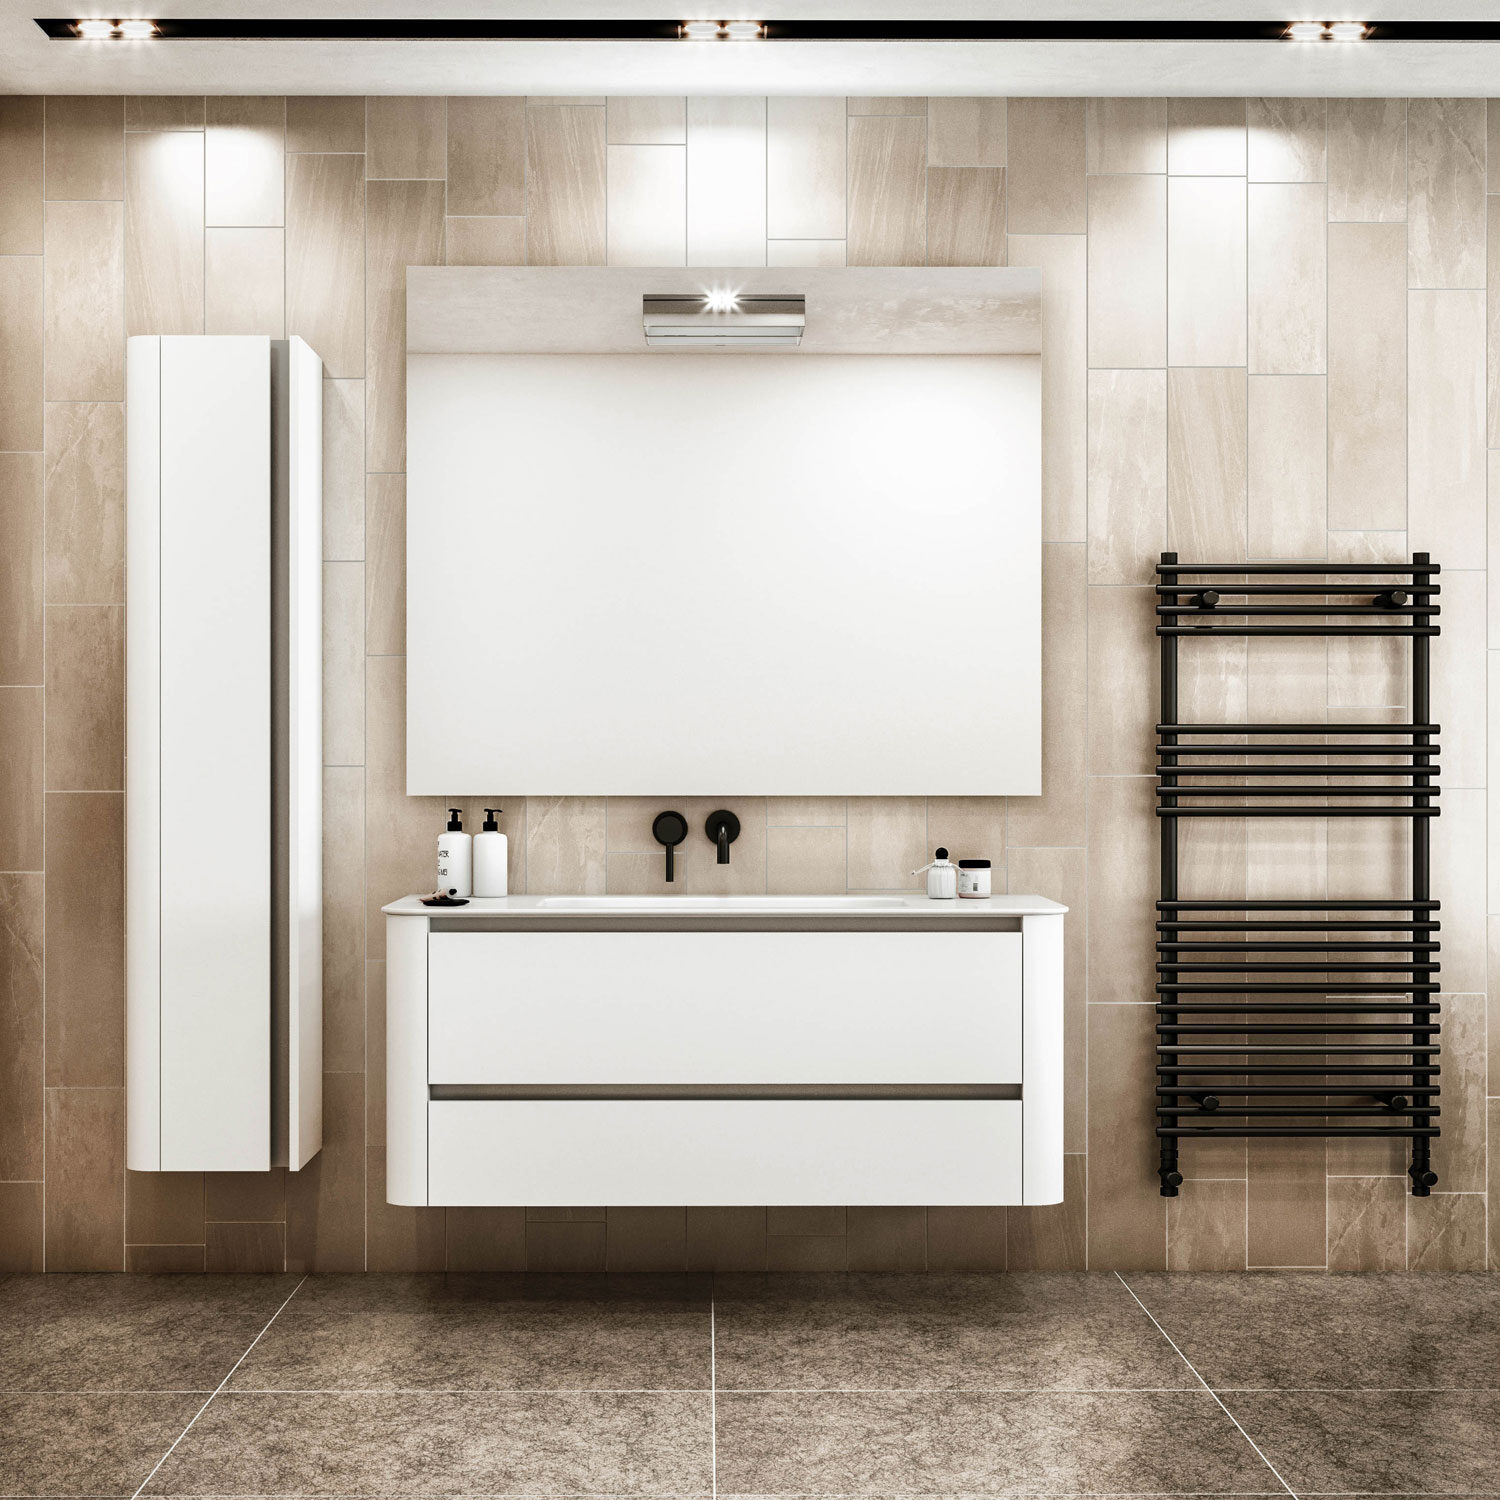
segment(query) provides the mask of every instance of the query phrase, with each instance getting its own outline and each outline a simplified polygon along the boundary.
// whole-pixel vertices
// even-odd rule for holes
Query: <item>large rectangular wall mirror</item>
[[[407,791],[460,797],[519,785],[532,794],[1028,795],[1040,791],[1040,274],[1033,270],[580,270],[413,268],[408,277]],[[646,349],[642,296],[723,289],[806,296],[806,329],[795,351]]]

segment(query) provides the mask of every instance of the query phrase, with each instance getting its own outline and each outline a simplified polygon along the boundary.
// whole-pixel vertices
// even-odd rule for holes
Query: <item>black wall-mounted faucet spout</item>
[[[734,813],[721,809],[711,814],[706,821],[705,830],[707,837],[717,845],[717,864],[727,866],[730,862],[730,844],[736,840],[740,832],[740,821]]]

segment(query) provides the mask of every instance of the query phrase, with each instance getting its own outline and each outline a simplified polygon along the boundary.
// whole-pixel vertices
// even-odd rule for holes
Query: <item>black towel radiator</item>
[[[1431,1167],[1431,1140],[1439,1134],[1438,902],[1431,898],[1429,819],[1438,815],[1438,725],[1430,722],[1430,641],[1437,633],[1438,566],[1420,552],[1408,564],[1242,563],[1185,565],[1164,551],[1157,569],[1157,631],[1160,647],[1157,815],[1160,821],[1160,898],[1156,904],[1157,1126],[1161,1194],[1178,1195],[1180,1141],[1200,1137],[1374,1136],[1411,1140],[1410,1191],[1426,1197],[1437,1179]],[[1411,642],[1411,715],[1405,724],[1182,724],[1178,704],[1178,648],[1186,636],[1392,636]],[[1179,897],[1178,831],[1183,817],[1373,818],[1411,821],[1410,900],[1198,900]],[[1329,807],[1304,799],[1352,799]]]

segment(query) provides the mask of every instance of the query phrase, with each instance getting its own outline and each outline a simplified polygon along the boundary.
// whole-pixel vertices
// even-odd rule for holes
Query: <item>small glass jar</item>
[[[958,861],[957,893],[960,898],[987,899],[991,894],[991,862],[987,859],[965,859]]]

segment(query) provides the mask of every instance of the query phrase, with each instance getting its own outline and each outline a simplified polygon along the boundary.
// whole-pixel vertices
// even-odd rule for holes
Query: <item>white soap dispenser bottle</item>
[[[503,809],[486,807],[481,831],[473,839],[473,892],[476,898],[504,898],[508,893],[508,838],[498,829],[497,816]]]
[[[437,880],[439,893],[467,899],[472,893],[472,840],[470,835],[462,830],[461,809],[450,807],[448,823],[438,842]]]
[[[955,899],[957,895],[957,868],[948,858],[948,850],[943,847],[937,847],[933,861],[912,874],[926,873],[927,894],[930,899]]]

